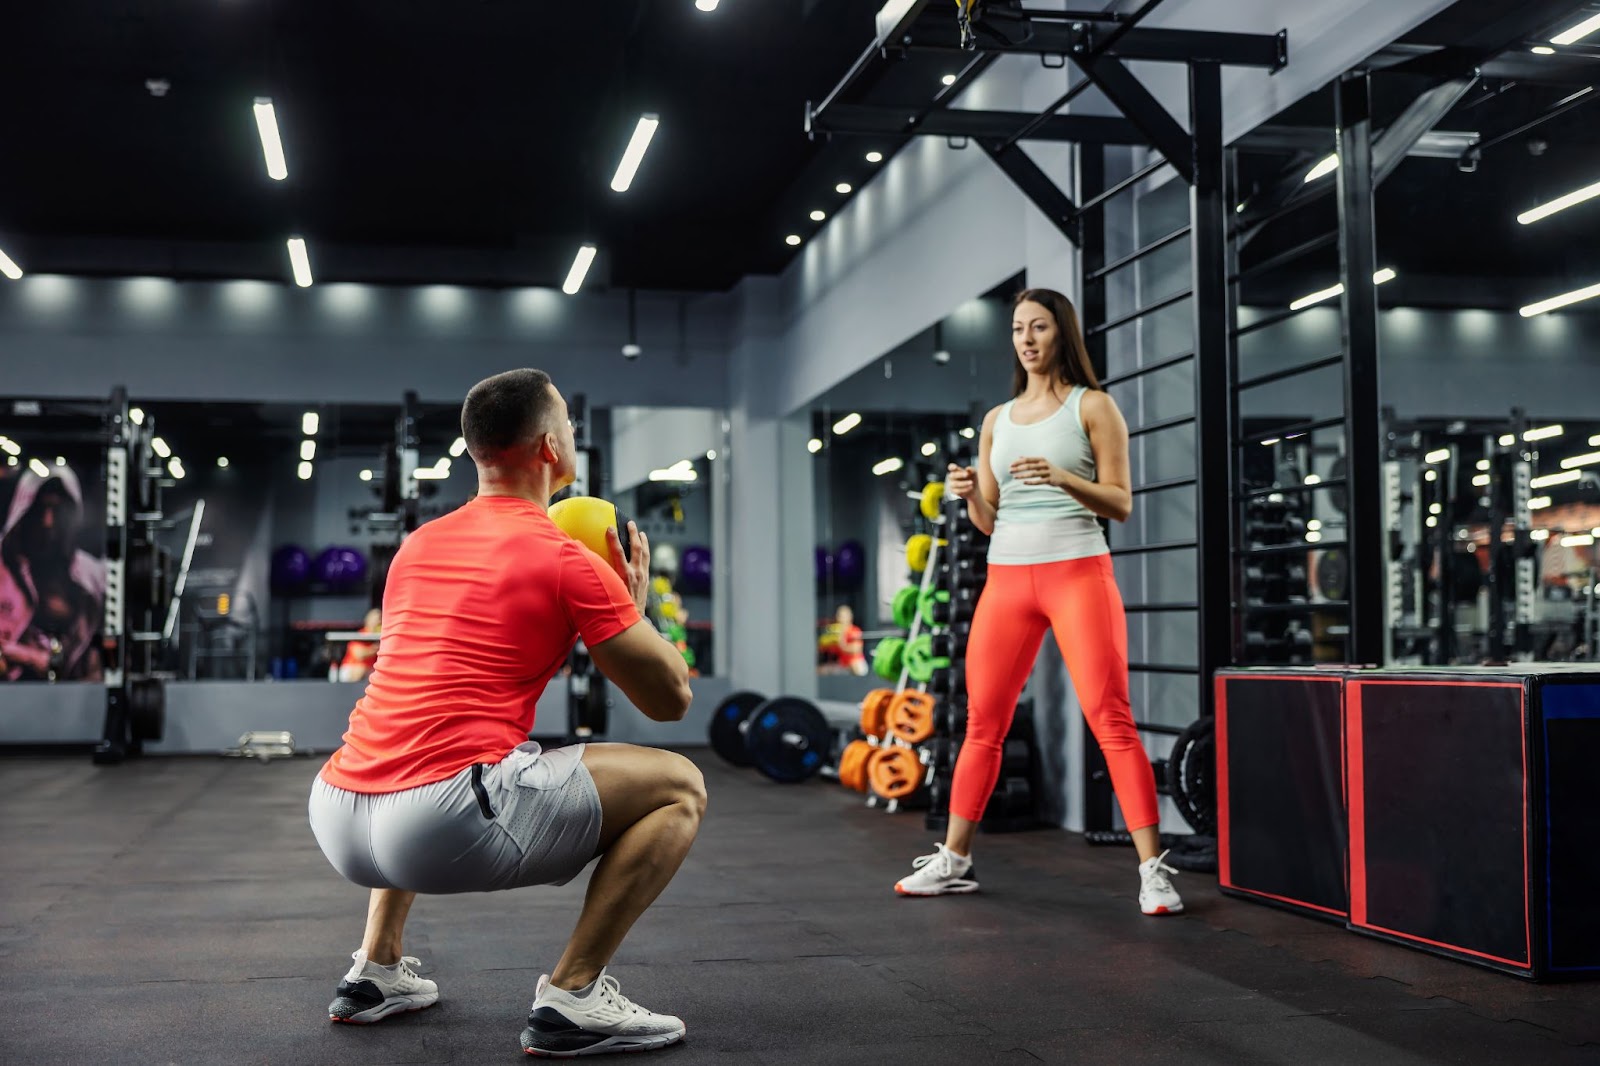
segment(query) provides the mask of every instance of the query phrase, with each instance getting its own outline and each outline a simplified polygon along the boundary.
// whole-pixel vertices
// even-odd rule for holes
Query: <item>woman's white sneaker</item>
[[[1139,901],[1142,912],[1147,915],[1181,914],[1184,908],[1181,898],[1171,883],[1170,876],[1180,872],[1162,862],[1168,853],[1164,850],[1160,855],[1145,861],[1139,867],[1141,882]]]
[[[921,856],[913,861],[914,872],[896,883],[894,889],[897,894],[908,896],[929,896],[971,893],[979,889],[971,857],[957,855],[940,843],[933,854]]]
[[[655,1014],[636,1005],[620,993],[617,980],[603,971],[582,997],[550,985],[548,975],[541,977],[521,1041],[527,1055],[562,1058],[605,1053],[645,1051],[669,1045],[684,1037],[687,1028],[678,1017]]]
[[[336,988],[336,996],[328,1007],[330,1021],[365,1024],[379,1021],[393,1014],[423,1009],[436,1003],[439,997],[437,984],[418,975],[413,968],[421,964],[416,957],[404,957],[392,966],[381,966],[369,961],[364,951],[353,952],[354,965]]]

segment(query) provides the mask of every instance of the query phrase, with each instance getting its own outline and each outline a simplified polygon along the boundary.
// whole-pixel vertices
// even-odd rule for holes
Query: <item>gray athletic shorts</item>
[[[582,762],[583,744],[546,751],[530,741],[511,751],[501,762],[471,766],[450,779],[394,793],[361,794],[334,787],[318,776],[313,784],[309,806],[310,823],[322,851],[340,874],[358,885],[435,894],[488,891],[543,884],[566,885],[595,857],[601,826],[601,805],[593,779]]]

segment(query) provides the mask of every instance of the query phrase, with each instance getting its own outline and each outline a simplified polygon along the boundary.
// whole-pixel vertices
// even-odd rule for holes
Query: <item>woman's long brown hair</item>
[[[1046,364],[1060,383],[1096,389],[1101,388],[1092,366],[1074,305],[1066,296],[1055,290],[1031,288],[1019,292],[1013,302],[1013,311],[1024,302],[1034,302],[1044,307],[1054,319],[1059,339]],[[1014,362],[1013,397],[1021,396],[1027,386],[1028,372],[1019,359]]]

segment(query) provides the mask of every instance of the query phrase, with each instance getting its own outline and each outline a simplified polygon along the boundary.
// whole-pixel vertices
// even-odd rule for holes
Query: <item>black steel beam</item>
[[[1179,29],[1133,29],[1129,29],[1103,48],[1103,54],[1130,61],[1181,62],[1216,62],[1224,65],[1281,69],[1287,62],[1287,34],[1249,34]],[[979,41],[977,50],[1047,56],[1067,56],[1096,49],[1099,39],[1110,37],[1124,27],[1096,26],[1086,22],[1066,23],[1036,19],[1023,20],[1027,31],[1025,39],[1001,44],[996,34]],[[925,21],[900,41],[910,51],[959,51],[959,46],[942,17],[937,24]]]
[[[1376,266],[1374,195],[1377,147],[1373,140],[1370,77],[1364,73],[1341,80],[1336,91],[1336,124],[1342,163],[1336,179],[1339,213],[1341,279],[1345,287],[1341,303],[1345,353],[1345,443],[1349,484],[1347,488],[1347,535],[1350,564],[1350,630],[1346,646],[1350,663],[1385,665],[1387,646],[1380,397],[1377,286],[1373,279]]]
[[[1081,239],[1076,221],[1077,210],[1070,198],[1021,148],[1014,146],[1001,150],[979,140],[980,146],[1034,205],[1076,246]]]
[[[1437,84],[1416,97],[1376,140],[1373,146],[1373,182],[1374,188],[1387,179],[1425,135],[1455,107],[1479,79],[1474,73]]]
[[[807,131],[844,135],[895,136],[916,134],[961,137],[999,142],[1006,141],[1040,117],[1027,112],[977,111],[958,109],[932,110],[920,118],[911,108],[835,104],[825,111],[808,112]],[[1027,135],[1030,140],[1091,144],[1146,144],[1144,134],[1125,118],[1085,115],[1056,115],[1048,117]]]
[[[1192,184],[1195,172],[1193,154],[1194,149],[1189,136],[1153,94],[1124,66],[1116,59],[1099,55],[1088,54],[1073,57],[1078,66],[1127,118],[1145,134],[1149,142],[1170,162],[1185,181]]]
[[[1228,294],[1227,222],[1230,212],[1225,189],[1221,71],[1217,63],[1194,63],[1189,66],[1190,123],[1192,132],[1191,233],[1195,359],[1194,368],[1195,396],[1196,499],[1198,636],[1199,705],[1204,716],[1214,712],[1211,678],[1232,659],[1232,507],[1232,396]]]

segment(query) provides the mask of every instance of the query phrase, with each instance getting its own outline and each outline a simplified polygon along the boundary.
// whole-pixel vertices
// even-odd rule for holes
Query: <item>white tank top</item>
[[[999,506],[987,558],[992,564],[1019,565],[1069,560],[1105,554],[1108,548],[1097,516],[1065,490],[1045,485],[1026,485],[1011,477],[1009,470],[1015,459],[1040,456],[1057,467],[1093,482],[1096,477],[1094,454],[1082,419],[1081,406],[1085,388],[1075,386],[1058,410],[1038,423],[1020,425],[1012,421],[1013,400],[1003,405],[996,416],[992,432],[989,466],[999,486]]]

